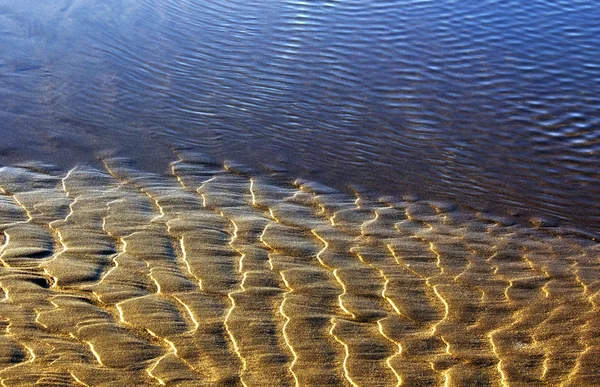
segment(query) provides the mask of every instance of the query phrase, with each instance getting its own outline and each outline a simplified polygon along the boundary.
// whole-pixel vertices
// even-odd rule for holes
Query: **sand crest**
[[[105,170],[81,166],[65,172],[40,164],[0,168],[0,381],[4,387],[43,384],[100,386],[129,385],[363,386],[426,385],[592,385],[598,382],[600,350],[598,291],[600,287],[599,244],[543,222],[527,228],[503,217],[459,210],[450,204],[413,200],[375,200],[359,194],[351,196],[311,182],[256,175],[238,166],[220,167],[184,153],[173,163],[170,176],[137,171],[126,159],[104,159]]]

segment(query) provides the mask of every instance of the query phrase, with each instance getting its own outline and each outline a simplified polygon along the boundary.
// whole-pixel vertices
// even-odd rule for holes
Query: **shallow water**
[[[84,161],[94,161],[101,150],[117,150],[144,163],[146,168],[162,172],[173,156],[167,149],[175,144],[192,146],[221,160],[233,159],[258,168],[274,164],[291,172],[342,189],[348,184],[360,185],[382,194],[414,194],[427,199],[446,199],[504,213],[551,216],[596,234],[600,229],[599,134],[600,76],[599,10],[593,1],[374,1],[119,1],[65,0],[10,2],[0,6],[0,80],[0,115],[2,140],[0,161],[7,165],[26,160],[47,160],[68,168]]]
[[[600,374],[599,294],[600,170],[600,11],[593,1],[243,1],[26,0],[0,4],[0,370],[2,386],[59,385],[155,385],[338,386],[442,385],[446,386],[597,385]]]
[[[105,158],[102,169],[79,167],[66,171],[42,164],[0,169],[0,263],[0,289],[3,332],[0,336],[0,379],[5,386],[23,386],[53,382],[62,385],[110,386],[126,382],[131,385],[361,386],[594,385],[598,382],[600,346],[598,331],[599,245],[560,227],[522,227],[510,218],[458,210],[451,202],[377,199],[357,193],[351,196],[314,182],[253,175],[240,166],[223,168],[194,153],[182,152],[167,176],[138,170],[130,159]]]

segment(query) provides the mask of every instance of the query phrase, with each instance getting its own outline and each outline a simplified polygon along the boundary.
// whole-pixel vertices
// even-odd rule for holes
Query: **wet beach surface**
[[[162,1],[26,0],[0,4],[0,377],[2,386],[59,385],[186,385],[307,386],[474,385],[597,385],[600,375],[599,289],[600,178],[600,11],[593,1],[294,1]]]

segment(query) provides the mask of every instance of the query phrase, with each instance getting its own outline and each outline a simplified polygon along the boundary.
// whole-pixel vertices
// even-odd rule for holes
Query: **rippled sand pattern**
[[[308,386],[481,385],[598,385],[600,373],[599,245],[555,227],[522,227],[503,217],[460,211],[443,202],[373,200],[359,194],[352,196],[309,182],[257,176],[235,166],[221,167],[184,152],[172,166],[171,177],[137,171],[126,159],[104,159],[105,171],[81,166],[66,173],[44,164],[0,168],[0,297],[0,376],[2,385],[185,385]]]

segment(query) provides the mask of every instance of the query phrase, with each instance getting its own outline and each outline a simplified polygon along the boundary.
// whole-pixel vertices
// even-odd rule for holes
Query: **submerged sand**
[[[411,200],[402,201],[352,196],[309,182],[254,175],[237,167],[224,168],[183,152],[168,176],[143,172],[118,157],[104,160],[105,170],[81,166],[66,172],[41,164],[0,168],[0,379],[3,386],[58,385],[112,386],[123,385],[369,386],[422,385],[493,386],[508,385],[599,385],[600,376],[600,245],[557,227],[524,227],[507,218],[457,209],[446,203]]]

